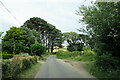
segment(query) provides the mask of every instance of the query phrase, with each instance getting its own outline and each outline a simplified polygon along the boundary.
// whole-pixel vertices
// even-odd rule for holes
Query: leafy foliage
[[[120,14],[119,15],[120,7],[120,2],[115,3],[113,2],[108,2],[110,3],[104,2],[98,2],[94,4],[94,5],[86,7],[85,6],[79,7],[79,10],[77,14],[79,15],[83,15],[83,19],[81,21],[85,23],[86,24],[88,25],[84,26],[84,32],[86,32],[91,38],[91,42],[95,44],[92,44],[94,47],[98,57],[97,58],[97,65],[102,67],[102,68],[106,69],[106,66],[108,67],[107,68],[111,68],[110,66],[119,66],[118,61],[119,63],[119,57],[117,56],[120,56],[119,52],[120,48],[120,32],[119,34],[120,28],[120,20],[119,22]],[[117,69],[118,68],[114,67],[112,68]],[[104,65],[105,64],[106,62],[106,65]],[[109,65],[109,67],[107,66],[108,65]],[[109,61],[110,59],[110,63]],[[109,56],[110,55],[112,56]]]
[[[34,43],[36,44],[32,44],[31,46],[31,50],[35,55],[42,56],[40,55],[44,53],[46,49],[43,45],[39,43]]]
[[[63,33],[63,37],[66,42],[67,40],[68,45],[69,44],[67,48],[67,50],[72,51],[82,51],[83,46],[84,47],[83,37],[82,33],[81,35],[75,32],[65,32],[67,33]]]
[[[119,70],[117,71],[113,69],[110,69],[106,71],[107,70],[104,70],[97,66],[96,65],[94,62],[89,62],[91,63],[87,63],[88,70],[91,74],[95,76],[100,80],[107,80],[111,79],[114,80],[118,80],[120,77],[119,78],[120,71]]]
[[[42,44],[48,48],[48,52],[50,52],[49,50],[50,48],[52,53],[54,49],[54,46],[59,46],[59,47],[63,46],[61,45],[63,41],[62,38],[62,34],[60,30],[56,29],[56,27],[51,24],[47,23],[48,22],[38,17],[34,17],[32,18],[31,18],[25,22],[23,26],[21,27],[26,27],[31,29],[32,30],[33,29],[39,32],[40,34],[39,33],[40,39]]]
[[[77,44],[72,44],[66,48],[68,49],[66,50],[72,51],[70,52],[75,51],[83,51],[84,44],[83,43],[79,43]]]
[[[63,33],[63,36],[65,40],[66,40],[69,45],[75,44],[79,43],[79,34],[75,32],[65,32],[67,33]]]
[[[7,31],[6,34],[3,39],[2,42],[3,46],[2,44],[3,51],[8,51],[6,52],[15,54],[16,53],[18,48],[20,49],[23,49],[22,46],[19,45],[21,44],[24,42],[24,35],[22,31],[20,31],[20,29],[16,27],[11,27],[10,30]],[[16,46],[18,45],[20,46],[18,47]],[[19,51],[18,53],[20,53]]]
[[[6,52],[2,52],[2,54],[0,54],[1,57],[2,55],[2,59],[8,59],[13,58],[13,54],[7,54]]]
[[[25,39],[23,46],[24,44],[24,48],[23,52],[27,52],[30,53],[31,52],[30,47],[30,46],[36,42],[41,42],[39,32],[38,32],[35,30],[34,29],[32,30],[26,27],[20,27],[20,30],[23,32],[24,36],[24,41]]]

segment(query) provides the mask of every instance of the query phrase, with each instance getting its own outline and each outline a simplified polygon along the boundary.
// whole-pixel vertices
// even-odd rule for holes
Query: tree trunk
[[[51,53],[53,53],[54,48],[54,44],[52,43],[51,49]]]
[[[13,51],[13,57],[15,54],[15,42],[14,40]]]

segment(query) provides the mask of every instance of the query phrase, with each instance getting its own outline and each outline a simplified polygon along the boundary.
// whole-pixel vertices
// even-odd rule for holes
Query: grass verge
[[[41,60],[46,61],[47,59],[51,54],[52,53],[47,52],[41,56],[40,59]]]
[[[41,63],[40,65],[40,63],[36,63],[36,64],[25,70],[19,74],[18,73],[17,78],[34,78],[38,71],[39,71]]]

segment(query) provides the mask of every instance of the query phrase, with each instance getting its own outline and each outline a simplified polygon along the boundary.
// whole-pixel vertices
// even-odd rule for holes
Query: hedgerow
[[[38,57],[36,56],[32,56],[22,57],[16,56],[18,57],[15,57],[11,59],[9,59],[3,60],[2,65],[2,78],[9,78],[10,77],[15,78],[17,74],[21,73],[21,72],[30,67],[34,64],[37,63]]]

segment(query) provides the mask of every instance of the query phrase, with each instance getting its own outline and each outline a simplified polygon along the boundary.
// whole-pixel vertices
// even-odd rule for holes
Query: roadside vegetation
[[[49,52],[44,53],[46,54],[41,55],[40,60],[45,61],[46,61],[49,56],[53,54]]]
[[[119,33],[120,26],[119,17],[120,17],[119,13],[120,9],[119,10],[120,4],[120,2],[115,3],[113,2],[97,2],[90,6],[83,6],[79,7],[79,9],[77,13],[79,16],[82,15],[83,15],[83,18],[79,21],[86,23],[84,24],[88,24],[79,30],[80,31],[82,31],[88,35],[90,39],[89,38],[89,42],[88,40],[90,46],[96,53],[96,57],[94,65],[94,67],[92,67],[91,71],[93,74],[94,75],[99,78],[114,78],[119,79],[120,69],[120,61],[118,56],[120,56],[119,52],[120,46],[120,40],[119,42],[120,35],[120,31]]]
[[[14,26],[9,29],[3,37],[1,37],[3,32],[0,32],[0,37],[2,40],[2,54],[0,54],[1,57],[2,55],[2,78],[22,78],[26,77],[30,78],[34,78],[36,70],[38,70],[40,67],[40,61],[43,60],[44,62],[51,53],[49,52],[53,52],[54,48],[54,46],[61,46],[63,40],[62,39],[62,34],[60,30],[56,29],[56,27],[51,24],[47,23],[48,22],[42,19],[37,17],[33,17],[26,21],[22,26],[18,27]]]
[[[105,79],[106,80],[113,79],[117,80],[120,79],[119,75],[120,73],[120,62],[119,58],[120,54],[119,55],[120,45],[120,40],[119,42],[120,35],[119,28],[120,30],[120,25],[119,17],[120,17],[119,13],[120,9],[119,10],[120,4],[120,2],[115,3],[113,2],[97,2],[90,6],[84,6],[79,7],[79,9],[76,14],[79,16],[81,16],[82,14],[83,18],[79,20],[86,25],[79,29],[80,32],[83,32],[83,34],[79,34],[74,32],[69,32],[63,33],[64,38],[67,43],[68,43],[67,50],[69,51],[59,51],[56,53],[58,58],[65,59],[73,60],[78,61],[87,61],[90,63],[87,63],[90,73],[98,78],[102,79],[101,80]]]
[[[94,51],[88,50],[86,50],[86,48],[89,49],[86,47],[83,48],[85,49],[83,53],[83,50],[82,52],[78,51],[72,51],[74,52],[67,51],[57,50],[59,51],[55,52],[58,58],[63,59],[65,59],[77,61],[95,61],[95,59],[96,55]]]
[[[26,56],[28,57],[18,56],[13,57],[15,58],[7,59],[3,60],[2,65],[2,78],[7,78],[11,77],[12,78],[16,78],[17,74],[19,74],[23,71],[29,68],[33,65],[37,63],[38,59],[38,57],[36,56],[28,56],[30,57]]]
[[[17,78],[19,78],[23,80],[27,78],[30,79],[31,77],[31,79],[35,77],[37,73],[40,69],[41,65],[40,63],[37,63],[35,64],[29,68],[25,70],[19,74],[17,74]]]
[[[118,80],[120,78],[119,75],[119,70],[117,71],[113,70],[115,69],[108,68],[107,71],[102,69],[96,65],[96,58],[97,56],[95,52],[91,50],[89,50],[91,49],[87,47],[83,47],[83,51],[82,52],[78,51],[72,51],[74,52],[66,51],[65,50],[65,49],[56,50],[58,51],[54,53],[57,55],[57,58],[62,59],[66,61],[66,60],[78,62],[84,62],[85,64],[86,69],[90,72],[89,73],[97,78],[99,78],[101,80],[107,80],[111,79],[114,80]],[[110,58],[109,60],[111,61]],[[108,58],[107,56],[106,58]],[[108,66],[110,66],[109,64]]]
[[[56,54],[58,58],[63,59],[78,61],[83,61],[87,64],[89,72],[96,77],[102,79],[100,80],[107,79],[105,80],[114,79],[119,80],[120,78],[119,76],[120,72],[120,61],[119,56],[120,56],[119,52],[120,48],[120,13],[119,15],[120,9],[120,2],[115,2],[117,3],[111,2],[98,2],[94,3],[90,6],[80,6],[76,13],[79,16],[84,16],[78,21],[81,22],[85,25],[78,30],[81,34],[74,32],[65,32],[63,33],[53,25],[42,19],[38,17],[33,17],[28,20],[21,26],[19,28],[14,26],[9,29],[3,37],[2,39],[1,36],[3,32],[0,32],[0,37],[2,40],[2,53],[0,56],[2,55],[3,61],[2,65],[3,69],[3,78],[15,77],[16,75],[21,73],[28,69],[28,73],[29,71],[28,67],[29,68],[33,66],[33,68],[37,64],[38,60],[46,60],[48,56],[52,54]],[[62,45],[64,41],[68,44],[66,48],[64,49]],[[22,53],[29,53],[29,55],[22,55]],[[55,47],[60,48],[59,50],[55,50]]]

